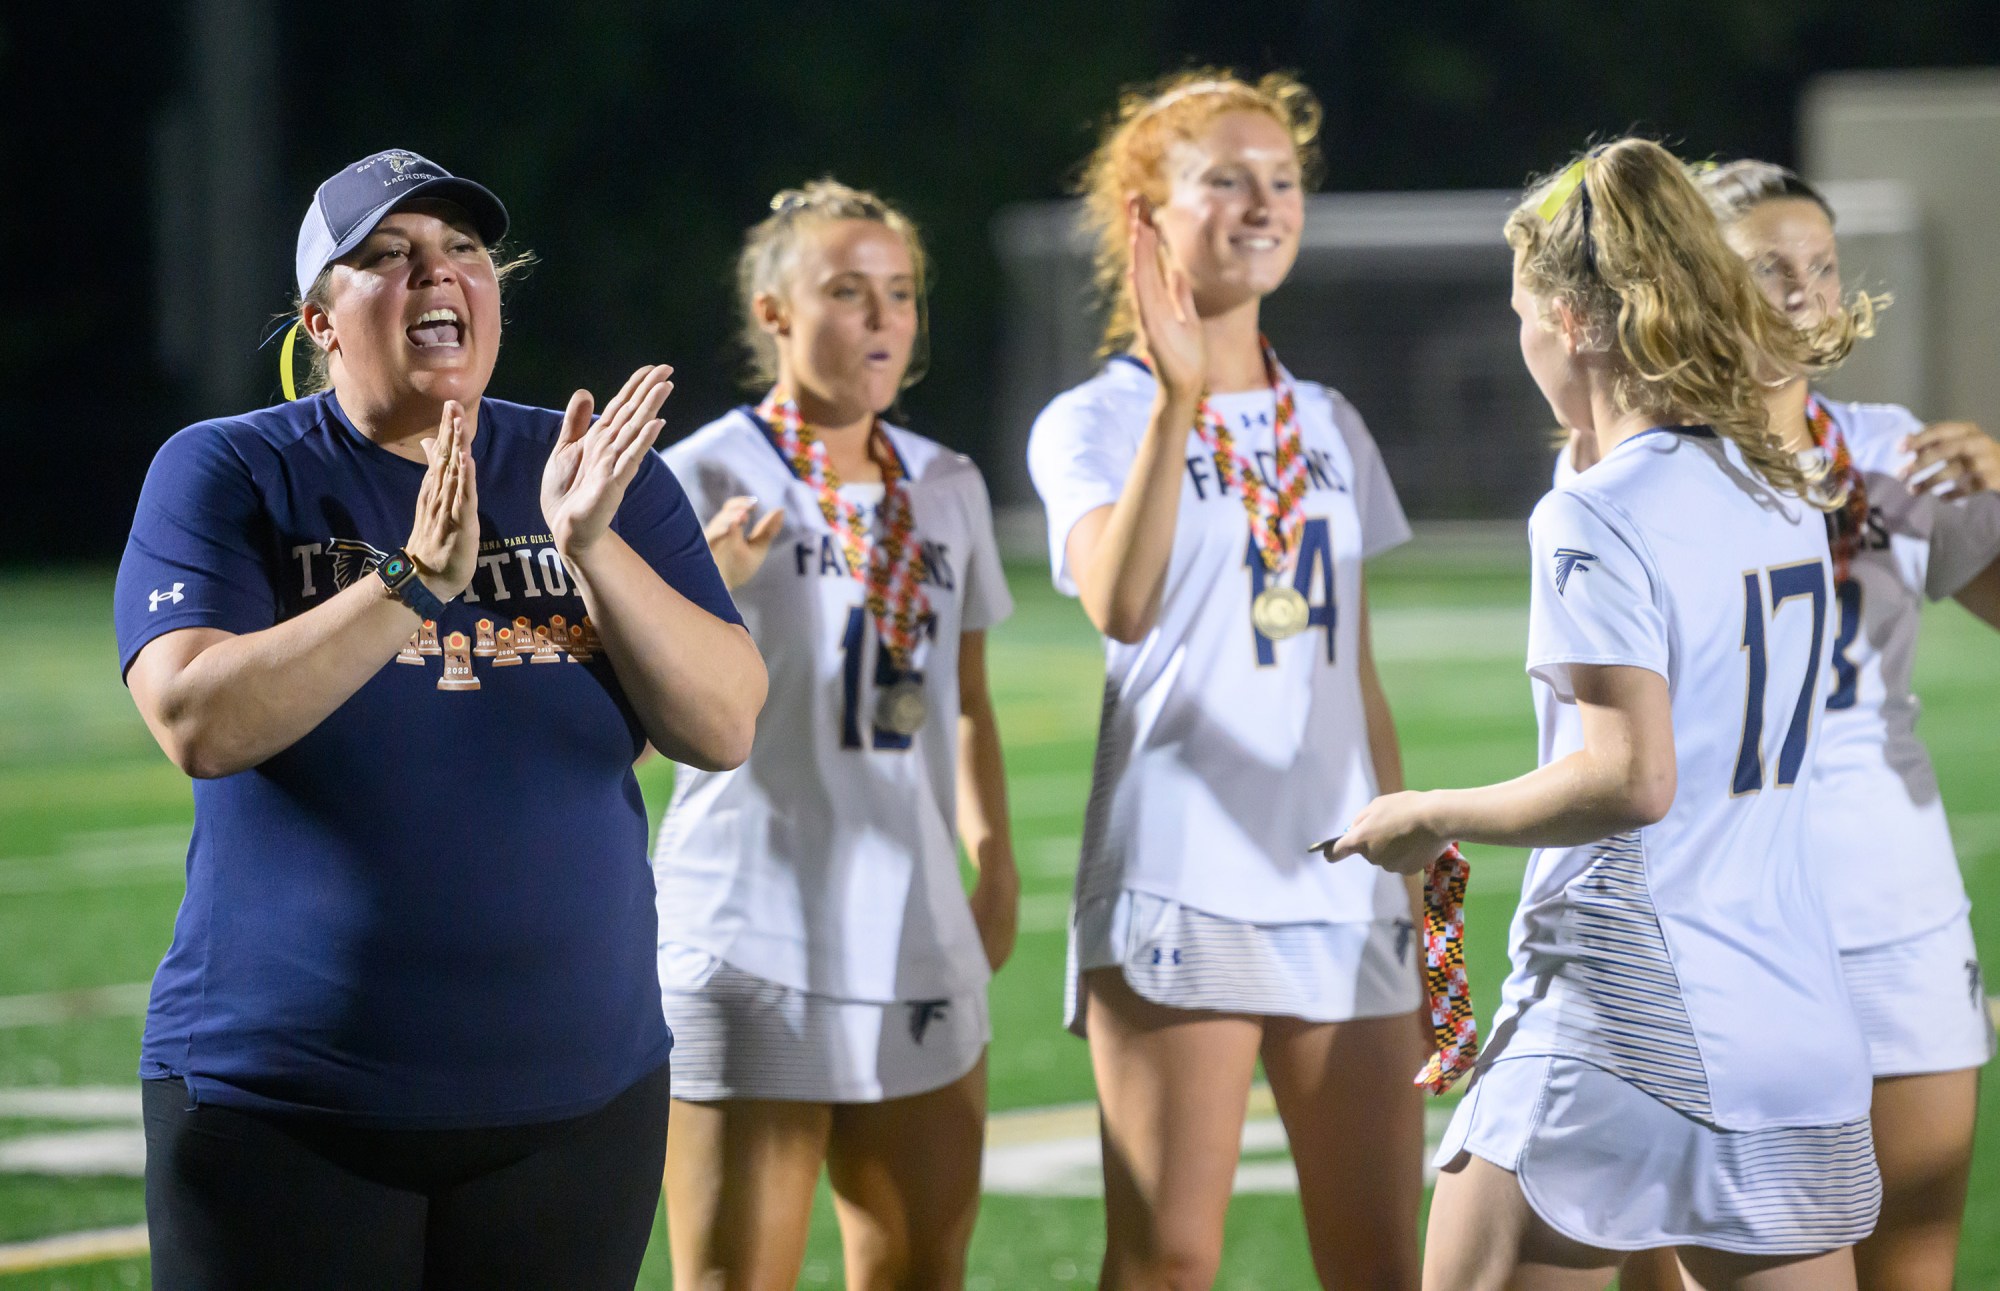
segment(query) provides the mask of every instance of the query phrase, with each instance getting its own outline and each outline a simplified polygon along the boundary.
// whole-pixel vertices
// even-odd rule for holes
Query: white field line
[[[55,855],[0,858],[0,895],[21,895],[178,882],[183,878],[189,835],[185,825],[93,831],[67,837]]]
[[[1370,607],[1369,614],[1373,651],[1378,658],[1400,660],[1520,660],[1525,658],[1527,638],[1527,608],[1495,606],[1452,609],[1413,607]]]
[[[21,1242],[0,1244],[0,1274],[28,1273],[73,1265],[146,1256],[150,1250],[147,1228],[144,1223],[123,1227],[92,1230]]]
[[[1096,1106],[1084,1103],[994,1113],[987,1118],[983,1192],[1086,1198],[1101,1195],[1101,1150]],[[143,1174],[144,1132],[134,1125],[0,1140],[0,1171],[33,1174]],[[146,1255],[148,1248],[145,1224],[0,1244],[0,1275]],[[103,1087],[0,1090],[0,1118],[134,1121],[139,1111],[137,1089]],[[1272,1154],[1287,1147],[1269,1087],[1257,1084],[1250,1093],[1242,1149],[1251,1154]],[[1235,1183],[1235,1192],[1277,1193],[1297,1191],[1296,1173],[1290,1161],[1266,1158],[1240,1162]],[[1426,1107],[1425,1179],[1436,1177],[1429,1160],[1449,1119],[1448,1107]],[[1988,998],[1989,1013],[2000,1026],[2000,995]]]
[[[0,997],[0,1030],[94,1020],[109,1017],[136,1017],[145,1015],[151,990],[150,981],[118,985]]]
[[[0,1118],[77,1121],[128,1121],[136,1123],[142,1120],[142,1099],[139,1084],[136,1079],[128,1085],[73,1087],[32,1087],[0,1089]]]
[[[1092,1198],[1102,1196],[1101,1146],[1095,1105],[1075,1104],[1058,1107],[997,1113],[989,1118],[981,1189],[989,1194]],[[1237,1193],[1296,1193],[1298,1184],[1295,1169],[1287,1154],[1287,1140],[1268,1087],[1259,1084],[1252,1089],[1241,1141],[1246,1158],[1238,1164],[1233,1190]],[[1448,1108],[1430,1107],[1426,1115],[1426,1163],[1449,1118]],[[1425,1179],[1432,1179],[1436,1172],[1426,1164]]]

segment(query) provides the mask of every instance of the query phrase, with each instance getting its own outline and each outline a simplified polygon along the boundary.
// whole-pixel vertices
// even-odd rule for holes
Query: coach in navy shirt
[[[652,1222],[664,1152],[670,1037],[660,1014],[643,802],[630,767],[646,743],[697,767],[730,768],[746,758],[766,679],[680,487],[652,452],[670,370],[641,368],[596,417],[584,391],[562,413],[484,398],[500,342],[500,273],[490,252],[507,222],[494,195],[412,153],[391,150],[349,166],[320,187],[301,230],[296,268],[301,325],[327,389],[282,406],[185,428],[162,447],[149,472],[117,581],[116,618],[125,679],[154,736],[193,781],[196,821],[174,940],[155,980],[143,1047],[154,1284],[160,1288],[632,1287]]]

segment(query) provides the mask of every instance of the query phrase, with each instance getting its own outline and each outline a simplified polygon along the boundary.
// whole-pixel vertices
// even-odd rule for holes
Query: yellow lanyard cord
[[[287,401],[295,401],[298,397],[294,376],[294,355],[301,324],[295,321],[287,331],[281,346],[280,361],[281,388]]]

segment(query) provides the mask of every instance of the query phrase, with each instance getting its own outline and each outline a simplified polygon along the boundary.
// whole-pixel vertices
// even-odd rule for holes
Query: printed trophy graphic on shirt
[[[568,624],[565,616],[557,614],[551,616],[548,623],[549,638],[553,646],[560,651],[565,651],[569,644]]]
[[[516,640],[514,630],[510,627],[501,627],[496,631],[495,648],[492,666],[496,668],[512,666],[518,666],[522,661],[516,649]]]
[[[512,639],[517,658],[525,662],[533,652],[535,645],[534,629],[530,620],[524,616],[516,618],[513,622]]]
[[[436,621],[425,618],[422,623],[418,637],[417,650],[419,654],[427,656],[436,656],[442,653],[439,646]]]
[[[593,657],[594,653],[588,641],[589,633],[583,622],[570,625],[568,632],[568,653],[572,662],[589,662]]]
[[[418,652],[420,631],[413,631],[409,639],[395,657],[397,663],[423,666],[424,662],[422,655]]]
[[[551,640],[549,630],[546,626],[534,628],[534,648],[530,663],[538,665],[543,664],[554,664],[562,662],[562,657]]]
[[[437,684],[437,689],[449,691],[478,690],[482,684],[473,672],[471,644],[463,633],[454,631],[446,639],[444,654],[444,672]]]
[[[603,653],[603,648],[596,630],[596,626],[587,614],[581,618],[580,624],[582,631],[582,644],[587,656]]]
[[[497,652],[493,621],[482,617],[476,624],[476,632],[473,653],[475,657],[492,658]]]

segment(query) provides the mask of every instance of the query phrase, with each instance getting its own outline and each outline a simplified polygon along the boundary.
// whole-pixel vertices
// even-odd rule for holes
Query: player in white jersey
[[[986,1100],[987,980],[1012,949],[1018,898],[998,734],[986,683],[984,633],[1011,612],[982,477],[969,459],[880,418],[904,387],[921,334],[923,250],[908,219],[876,197],[825,179],[777,196],[771,216],[751,231],[738,266],[746,338],[771,389],[761,405],[724,416],[664,453],[706,523],[711,549],[768,667],[772,688],[748,762],[725,774],[681,768],[655,854],[664,1009],[677,1041],[667,1167],[669,1226],[677,1286],[791,1287],[798,1279],[821,1165],[831,1173],[851,1286],[960,1286],[977,1203]],[[961,885],[953,829],[980,873],[970,901]]]
[[[1600,460],[1539,504],[1529,525],[1533,563],[1528,667],[1534,685],[1577,714],[1543,731],[1541,769],[1499,786],[1386,796],[1366,807],[1330,851],[1405,872],[1425,868],[1451,839],[1532,847],[1499,1020],[1440,1151],[1425,1286],[1457,1290],[1606,1286],[1627,1251],[1669,1245],[1703,1288],[1853,1288],[1851,1245],[1872,1227],[1880,1192],[1869,1143],[1867,1058],[1811,871],[1804,790],[1813,772],[1834,612],[1824,518],[1805,498],[1812,479],[1769,430],[1760,397],[1767,374],[1811,371],[1846,352],[1859,322],[1842,311],[1807,338],[1764,301],[1679,162],[1656,144],[1631,138],[1602,146],[1532,191],[1508,222],[1524,360],[1562,424],[1590,433]]]
[[[1056,586],[1079,599],[1106,638],[1106,687],[1072,920],[1067,1014],[1090,1043],[1103,1121],[1108,1236],[1101,1287],[1207,1286],[1216,1273],[1250,1085],[1260,1056],[1291,1142],[1315,1265],[1325,1286],[1415,1287],[1422,1109],[1408,1077],[1421,1059],[1415,936],[1405,884],[1362,867],[1331,872],[1304,849],[1378,791],[1402,783],[1395,731],[1371,660],[1362,561],[1409,537],[1392,485],[1358,412],[1334,391],[1292,378],[1259,336],[1259,302],[1284,280],[1296,255],[1318,108],[1303,84],[1278,75],[1253,85],[1219,72],[1191,72],[1127,99],[1091,164],[1086,196],[1114,309],[1104,372],[1054,400],[1034,424],[1028,465],[1047,509]]]
[[[1884,1187],[1881,1221],[1855,1251],[1860,1286],[1878,1291],[1946,1291],[1952,1284],[1972,1158],[1978,1070],[1994,1053],[1994,1040],[1961,879],[1934,773],[1915,728],[1918,710],[1911,680],[1922,602],[1949,596],[2000,628],[2000,445],[1966,422],[1925,427],[1904,408],[1827,400],[1799,379],[1770,396],[1773,426],[1795,450],[1823,454],[1844,477],[1850,500],[1834,517],[1835,583],[1832,678],[1813,777],[1809,823],[1812,857],[1871,1058],[1873,1135]],[[1839,306],[1842,290],[1832,208],[1818,191],[1781,166],[1743,160],[1709,171],[1701,181],[1733,247],[1749,264],[1769,300],[1800,325],[1811,326]]]

